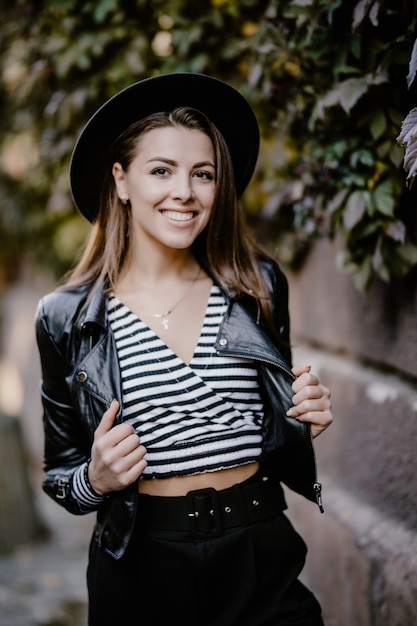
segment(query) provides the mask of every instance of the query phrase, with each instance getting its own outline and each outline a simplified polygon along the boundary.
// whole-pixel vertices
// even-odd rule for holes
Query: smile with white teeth
[[[188,221],[192,219],[195,213],[191,212],[186,212],[188,213],[174,211],[172,210],[167,210],[162,212],[166,217],[172,220],[179,221]]]

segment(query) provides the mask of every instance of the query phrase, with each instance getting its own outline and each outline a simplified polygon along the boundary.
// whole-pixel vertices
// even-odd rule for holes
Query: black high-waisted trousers
[[[196,491],[197,499],[183,498],[163,498],[140,495],[135,533],[126,553],[120,560],[115,560],[101,549],[93,538],[90,547],[88,572],[89,608],[89,626],[207,626],[323,626],[320,606],[315,597],[297,578],[305,564],[306,545],[282,511],[267,508],[266,519],[257,519],[259,506],[265,499],[282,498],[280,485],[274,486],[266,497],[264,487],[258,499],[256,488],[252,481],[249,504],[258,511],[255,520],[246,514],[244,521],[237,517],[238,526],[234,522],[214,524],[213,528],[205,524],[203,508],[197,503],[205,501],[205,492],[209,492],[208,523],[214,517],[211,499],[213,490]],[[184,502],[188,507],[185,515],[193,525],[184,529],[177,514]],[[215,505],[227,510],[237,506],[235,492],[230,506],[217,503],[217,494],[223,495],[232,490],[214,493],[216,501]],[[200,511],[201,526],[195,525],[194,508]],[[170,514],[173,513],[173,528],[162,528],[169,525]],[[164,514],[164,503],[169,500],[169,510]]]

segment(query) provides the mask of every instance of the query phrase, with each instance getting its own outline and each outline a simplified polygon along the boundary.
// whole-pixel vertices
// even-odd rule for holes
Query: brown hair
[[[170,112],[160,112],[152,114],[130,125],[114,143],[103,182],[98,213],[81,259],[65,280],[65,286],[70,287],[91,284],[93,293],[102,282],[109,291],[114,287],[130,251],[130,205],[123,205],[118,197],[112,173],[112,164],[118,161],[126,172],[136,154],[139,140],[144,134],[155,128],[180,126],[201,131],[209,137],[214,148],[216,176],[216,190],[214,203],[208,225],[193,244],[192,249],[198,261],[211,270],[219,284],[228,291],[233,291],[238,297],[246,293],[255,298],[273,333],[270,293],[260,274],[257,258],[261,251],[252,238],[245,223],[242,210],[236,194],[233,166],[227,145],[221,133],[202,112],[188,107],[179,107]]]

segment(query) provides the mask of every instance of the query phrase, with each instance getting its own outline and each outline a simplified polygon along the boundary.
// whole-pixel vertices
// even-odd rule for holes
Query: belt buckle
[[[198,539],[215,537],[221,534],[222,530],[221,515],[217,491],[211,487],[206,489],[194,490],[187,493],[187,512],[189,523],[190,532],[192,537]]]

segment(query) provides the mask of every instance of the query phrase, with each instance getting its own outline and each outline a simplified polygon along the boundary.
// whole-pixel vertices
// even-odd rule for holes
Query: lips
[[[194,212],[182,212],[171,210],[165,210],[160,212],[169,219],[176,221],[183,222],[191,220],[194,216]]]

